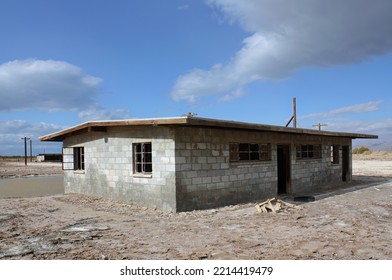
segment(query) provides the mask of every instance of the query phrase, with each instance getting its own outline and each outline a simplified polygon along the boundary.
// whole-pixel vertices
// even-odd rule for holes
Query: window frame
[[[340,159],[340,152],[339,154],[340,146],[340,145],[333,144],[330,146],[331,152],[331,163],[334,164],[339,164],[340,162],[339,157]]]
[[[133,174],[136,175],[144,175],[151,176],[153,171],[152,164],[152,142],[136,142],[138,143],[133,143],[132,147],[133,151]]]
[[[85,169],[85,151],[84,146],[78,146],[76,147],[63,147],[62,164],[62,169],[66,171],[68,170],[79,171],[84,171]]]
[[[322,145],[320,144],[303,144],[299,145],[296,145],[296,159],[299,160],[315,160],[322,159]]]
[[[229,158],[230,162],[265,162],[271,160],[271,143],[257,143],[251,142],[253,143],[241,142],[233,142],[229,144]]]
[[[85,169],[85,154],[84,147],[82,146],[78,147],[74,147],[73,151],[74,153],[74,170],[77,171],[84,171]]]

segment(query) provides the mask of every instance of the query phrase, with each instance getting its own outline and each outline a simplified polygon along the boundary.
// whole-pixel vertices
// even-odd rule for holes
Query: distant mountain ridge
[[[359,147],[364,146],[369,148],[370,150],[375,151],[392,151],[392,141],[377,141],[379,142],[372,140],[374,141],[369,140],[371,141],[360,141],[353,143],[353,149]]]

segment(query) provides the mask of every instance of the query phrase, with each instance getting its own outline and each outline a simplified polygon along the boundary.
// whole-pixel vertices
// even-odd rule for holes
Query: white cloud
[[[329,125],[324,130],[340,131],[347,132],[351,132],[377,135],[379,138],[379,140],[367,140],[371,144],[379,143],[380,141],[384,141],[392,144],[392,119],[383,119],[368,121],[360,121],[347,118],[339,118],[337,119],[329,119],[325,122]]]
[[[32,123],[25,120],[9,120],[7,121],[0,121],[0,137],[8,137],[12,134],[12,137],[26,137],[38,139],[38,137],[43,135],[46,133],[51,133],[55,131],[64,129],[66,127],[55,124],[51,124],[43,122],[36,123]],[[0,138],[3,139],[5,138]]]
[[[95,105],[96,106],[91,106],[79,112],[78,117],[84,122],[88,121],[101,120],[115,120],[129,118],[129,112],[123,109],[118,109],[110,110],[112,111],[102,108],[101,106]]]
[[[230,101],[234,99],[236,99],[246,94],[245,93],[243,90],[244,89],[238,89],[230,93],[225,95],[218,100],[219,103],[222,103]]]
[[[338,115],[349,114],[357,113],[370,112],[379,110],[379,105],[383,102],[381,101],[370,101],[366,103],[357,104],[332,110],[327,112],[323,112],[311,114],[300,117],[300,119],[301,119],[324,118]]]
[[[220,93],[230,92],[239,87],[257,80],[281,79],[287,77],[298,69],[309,66],[330,66],[358,62],[373,56],[385,54],[392,50],[392,2],[388,0],[380,0],[376,2],[368,0],[348,0],[344,1],[336,0],[325,1],[303,0],[292,1],[280,0],[250,0],[246,1],[230,0],[207,0],[208,5],[221,11],[229,23],[237,23],[245,30],[253,34],[243,40],[243,46],[231,59],[229,63],[222,65],[215,65],[210,70],[195,69],[184,75],[178,77],[171,92],[173,100],[185,100],[193,102],[200,97]]]
[[[392,134],[392,119],[390,118],[388,119],[380,120],[373,122],[369,123],[364,127],[360,130],[367,131],[365,130],[372,131],[387,131]]]
[[[58,125],[42,122],[37,123],[33,123],[23,120],[12,120],[8,121],[0,121],[0,155],[22,155],[24,152],[24,143],[21,138],[26,137],[30,138],[33,143],[33,154],[40,153],[44,150],[52,152],[61,152],[60,144],[57,145],[52,143],[41,143],[37,140],[40,136],[64,129],[66,127]]]
[[[17,60],[5,63],[0,65],[0,99],[2,100],[0,104],[0,111],[24,110],[29,109],[39,109],[47,111],[70,110],[82,108],[90,105],[94,103],[96,97],[100,91],[101,79],[82,73],[81,69],[74,65],[62,61],[29,59],[31,60]]]

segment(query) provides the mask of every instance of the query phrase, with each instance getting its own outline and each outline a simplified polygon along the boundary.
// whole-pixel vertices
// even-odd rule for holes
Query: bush
[[[368,147],[360,146],[362,147],[355,148],[352,153],[355,154],[364,154],[364,153],[368,154],[370,153],[370,149]]]

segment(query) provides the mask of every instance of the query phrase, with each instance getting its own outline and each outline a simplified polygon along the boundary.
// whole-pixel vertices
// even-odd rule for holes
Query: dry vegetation
[[[358,154],[353,154],[353,160],[380,160],[391,161],[392,159],[392,151],[365,151],[365,152]]]

